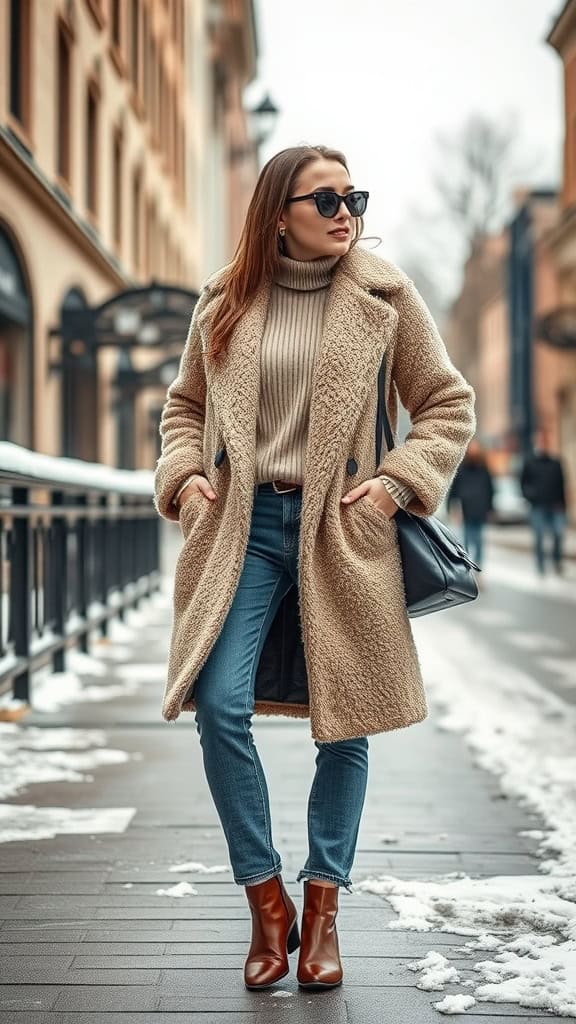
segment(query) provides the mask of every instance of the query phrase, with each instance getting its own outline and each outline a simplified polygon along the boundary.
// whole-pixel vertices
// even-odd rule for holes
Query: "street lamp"
[[[254,145],[258,148],[272,135],[275,128],[279,114],[279,110],[276,106],[271,98],[269,93],[267,93],[256,107],[248,111],[248,116],[251,132],[251,136],[254,141]]]
[[[249,128],[250,140],[247,144],[238,146],[231,146],[229,152],[230,162],[238,162],[255,156],[262,145],[272,134],[276,125],[279,111],[268,92],[256,107],[246,110]]]

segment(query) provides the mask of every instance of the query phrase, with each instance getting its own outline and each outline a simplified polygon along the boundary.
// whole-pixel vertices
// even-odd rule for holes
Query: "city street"
[[[68,673],[39,680],[36,710],[16,723],[1,723],[0,793],[3,842],[0,846],[1,967],[0,1022],[30,1024],[181,1021],[270,1020],[278,1017],[334,1024],[427,1024],[457,1011],[486,1024],[517,1016],[536,1023],[552,1018],[576,1019],[575,959],[576,829],[573,740],[574,735],[576,566],[571,562],[564,580],[537,581],[528,555],[492,545],[483,593],[478,604],[418,621],[416,627],[432,710],[422,725],[370,738],[369,788],[353,876],[355,893],[342,892],[338,923],[345,974],[342,988],[319,994],[298,991],[293,955],[290,975],[268,992],[248,993],[243,986],[242,967],[251,931],[244,893],[231,881],[226,849],[204,778],[192,715],[171,726],[161,720],[159,711],[170,614],[166,593],[112,628],[110,644],[95,644],[91,656],[73,655]],[[315,756],[306,722],[255,719],[254,733],[269,779],[276,843],[283,856],[287,886],[300,907],[301,887],[294,880],[305,856],[305,806]],[[170,567],[178,542],[178,530],[166,526]]]

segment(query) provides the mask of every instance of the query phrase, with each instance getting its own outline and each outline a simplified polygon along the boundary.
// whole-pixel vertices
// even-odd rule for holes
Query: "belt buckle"
[[[295,487],[280,489],[277,488],[275,479],[272,483],[274,491],[278,494],[290,493],[298,488]]]

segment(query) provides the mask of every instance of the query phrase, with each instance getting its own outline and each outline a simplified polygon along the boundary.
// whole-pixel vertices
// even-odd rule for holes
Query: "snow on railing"
[[[94,490],[121,493],[128,495],[153,495],[153,473],[148,470],[123,470],[101,464],[63,457],[58,457],[41,454],[9,442],[0,442],[0,480],[4,477],[21,477],[23,483],[30,482],[57,484],[80,490]]]

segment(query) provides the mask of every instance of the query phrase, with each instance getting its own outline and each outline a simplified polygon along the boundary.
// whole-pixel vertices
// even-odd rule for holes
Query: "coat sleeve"
[[[431,515],[440,504],[465,453],[467,445],[475,431],[474,391],[452,364],[431,314],[413,283],[408,281],[397,300],[398,324],[392,368],[392,378],[401,400],[411,416],[411,428],[403,444],[385,453],[376,475],[389,474],[412,488],[415,495],[407,510],[418,515]]]
[[[187,477],[194,473],[204,473],[203,460],[203,446],[206,392],[206,380],[202,353],[200,332],[197,323],[198,317],[205,303],[202,293],[195,306],[180,362],[178,375],[168,389],[160,420],[161,453],[156,465],[154,479],[154,504],[159,514],[169,520],[177,521],[179,516],[178,508],[171,503],[179,487]]]

